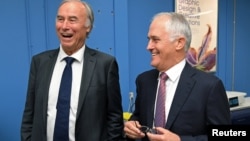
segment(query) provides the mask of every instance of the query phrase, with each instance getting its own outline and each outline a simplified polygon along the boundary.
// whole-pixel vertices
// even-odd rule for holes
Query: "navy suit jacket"
[[[76,141],[117,141],[122,137],[123,129],[123,115],[118,70],[118,65],[116,59],[111,56],[92,49],[86,46],[84,54],[84,60],[81,85],[80,89],[79,100],[76,118],[75,137]],[[27,93],[27,97],[21,127],[21,141],[46,141],[47,108],[48,102],[48,95],[53,69],[60,49],[54,49],[56,50],[47,51],[34,56],[32,59]]]
[[[212,74],[208,74],[205,72],[200,71],[192,67],[187,63],[186,64],[181,74],[179,82],[171,106],[168,118],[166,123],[165,128],[179,135],[182,141],[190,141],[207,140],[207,134],[206,130],[208,125],[218,125],[231,124],[230,109],[225,89],[221,80],[216,77]],[[136,78],[137,96],[135,103],[135,110],[130,120],[138,120],[141,125],[152,127],[154,118],[154,107],[156,95],[158,80],[159,71],[155,69],[144,72]],[[146,137],[141,140],[148,141],[147,137]]]

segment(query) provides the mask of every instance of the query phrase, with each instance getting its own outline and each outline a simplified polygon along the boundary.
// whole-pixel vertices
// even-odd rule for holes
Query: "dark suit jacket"
[[[116,60],[114,57],[86,47],[84,54],[84,60],[82,77],[76,121],[75,134],[76,141],[117,141],[122,136],[123,128],[123,115],[118,70],[118,65]],[[46,141],[47,108],[48,102],[48,95],[53,69],[60,49],[48,51],[34,56],[31,64],[27,96],[23,117],[21,127],[21,141]]]
[[[221,80],[216,77],[212,74],[208,74],[193,68],[192,68],[187,62],[181,75],[170,110],[167,122],[166,123],[165,128],[179,135],[182,141],[190,141],[207,140],[206,131],[208,125],[216,125],[231,124],[230,113],[230,109],[225,89]],[[152,127],[154,118],[154,106],[156,95],[159,71],[154,69],[145,72],[139,75],[136,80],[137,92],[137,96],[135,106],[135,110],[130,120],[138,120],[141,125]],[[147,141],[148,139],[144,137],[143,141]]]

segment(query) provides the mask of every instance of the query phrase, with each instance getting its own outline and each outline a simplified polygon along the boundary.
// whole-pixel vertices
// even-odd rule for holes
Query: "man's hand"
[[[145,134],[142,132],[141,132],[139,128],[141,127],[141,126],[138,121],[126,121],[124,124],[124,131],[126,136],[133,139],[139,139],[145,137]]]
[[[150,141],[181,141],[179,136],[176,134],[168,130],[161,127],[156,127],[155,129],[157,130],[157,134],[153,134],[148,132],[147,135]]]

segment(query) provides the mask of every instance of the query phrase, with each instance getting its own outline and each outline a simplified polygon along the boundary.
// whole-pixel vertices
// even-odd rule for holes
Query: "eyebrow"
[[[69,18],[73,18],[78,19],[78,17],[76,16],[68,16]],[[57,18],[61,18],[65,16],[57,15]]]

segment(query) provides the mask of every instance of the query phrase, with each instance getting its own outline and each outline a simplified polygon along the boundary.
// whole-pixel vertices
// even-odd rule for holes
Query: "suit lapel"
[[[50,83],[54,68],[57,58],[59,51],[59,49],[56,50],[52,52],[48,55],[48,58],[46,58],[47,60],[46,59],[43,66],[42,67],[44,68],[40,68],[38,69],[44,70],[44,81],[43,79],[44,89],[43,87],[44,91],[43,100],[44,100],[43,105],[43,121],[45,126],[47,123],[47,110],[48,102],[48,98]]]
[[[186,65],[184,68],[180,77],[179,83],[177,88],[175,94],[170,110],[168,118],[166,125],[166,128],[169,129],[170,129],[173,123],[177,117],[177,116],[185,102],[189,96],[191,92],[193,86],[195,82],[196,81],[192,79],[192,75],[194,74],[193,68],[191,68],[191,66],[186,63]]]
[[[150,96],[148,98],[148,103],[150,104],[148,104],[146,109],[150,109],[147,112],[147,122],[151,127],[153,126],[154,116],[154,112],[155,102],[157,89],[158,81],[158,77],[159,71],[155,69],[155,70],[152,71],[152,74],[149,74],[150,78],[148,82],[145,83],[151,83],[147,85],[149,88],[153,88],[148,90],[146,95]]]
[[[87,91],[89,87],[90,82],[94,71],[93,72],[96,62],[96,58],[94,56],[96,53],[90,49],[86,46],[84,54],[84,60],[82,76],[81,81],[82,79],[81,84],[79,98],[78,110],[77,111],[77,116],[76,118],[80,117],[79,116],[79,112],[82,106],[87,93]]]

